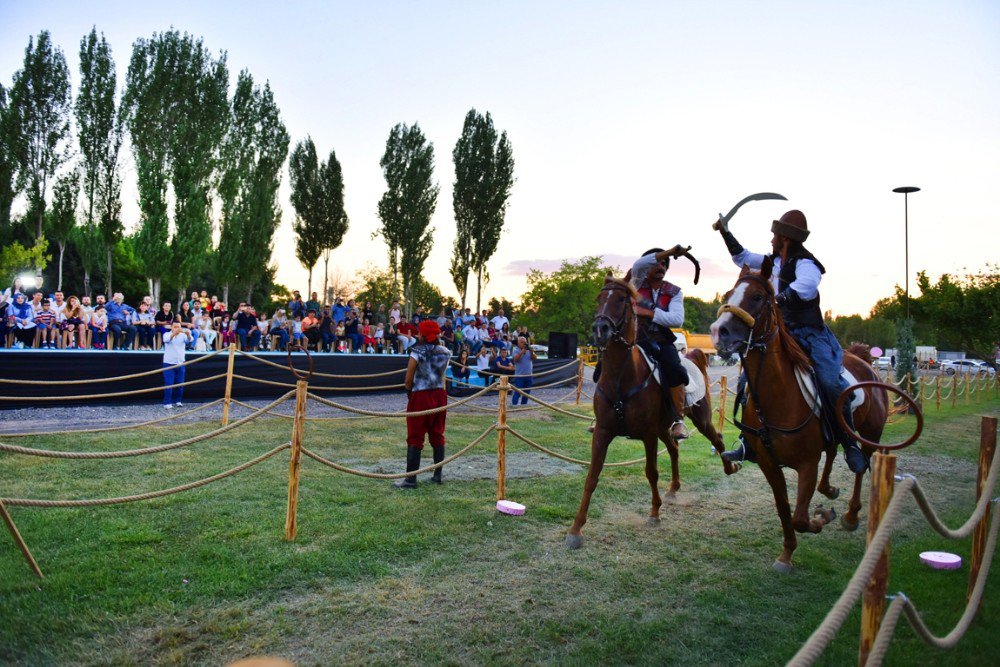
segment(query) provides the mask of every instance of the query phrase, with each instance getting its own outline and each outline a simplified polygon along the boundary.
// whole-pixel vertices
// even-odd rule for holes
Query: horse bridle
[[[622,309],[621,317],[616,321],[604,313],[604,308],[605,302],[600,313],[595,316],[595,323],[602,320],[608,322],[613,332],[608,342],[617,341],[624,345],[629,351],[635,344],[635,339],[631,342],[627,341],[623,336],[625,326],[628,320],[628,307]],[[611,283],[605,285],[600,292],[619,290],[628,293],[631,300],[631,293],[626,286],[616,283]]]
[[[742,308],[727,303],[720,306],[717,312],[717,317],[721,317],[724,313],[729,313],[747,325],[749,330],[746,342],[742,344],[743,348],[742,352],[738,352],[742,360],[744,355],[754,349],[764,350],[777,333],[774,314],[776,305],[773,298],[769,298],[765,319],[755,317]],[[743,276],[737,281],[737,285],[741,282],[748,281],[756,283],[764,288],[766,294],[770,296],[771,290],[767,280],[755,274],[748,274]],[[755,336],[754,333],[763,322],[763,332]]]

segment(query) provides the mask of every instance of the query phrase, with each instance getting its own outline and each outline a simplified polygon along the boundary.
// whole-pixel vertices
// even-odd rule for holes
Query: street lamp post
[[[909,294],[908,285],[909,279],[908,256],[908,194],[920,191],[920,187],[910,186],[902,186],[893,189],[893,193],[900,193],[904,194],[904,243],[905,265],[905,302],[906,318],[909,319]]]

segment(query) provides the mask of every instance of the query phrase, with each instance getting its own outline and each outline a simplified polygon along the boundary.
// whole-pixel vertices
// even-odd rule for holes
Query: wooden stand
[[[952,376],[952,408],[956,407],[957,401],[957,374]]]
[[[941,402],[941,378],[939,374],[936,378],[936,410],[940,412]]]
[[[296,383],[296,399],[290,451],[288,496],[285,529],[285,540],[294,541],[297,533],[297,508],[301,461],[301,454],[306,408],[306,400],[308,389],[308,381],[301,380]]]
[[[497,431],[498,435],[497,448],[497,500],[505,500],[506,461],[507,413],[507,398],[509,391],[509,377],[505,375],[500,377],[500,385],[498,395],[498,412]]]
[[[9,513],[5,505],[0,500],[0,512],[11,534],[29,565],[39,578],[44,578],[40,569],[23,538],[20,534]]]
[[[584,361],[581,356],[578,363],[578,373],[576,393],[576,405],[580,404],[582,389],[584,378]]]
[[[981,424],[981,435],[976,498],[978,502],[982,495],[986,479],[993,461],[996,449],[996,437],[998,422],[997,417],[982,417]],[[967,600],[970,598],[981,567],[984,554],[990,514],[989,509],[974,529],[972,539],[972,546],[967,594]]]
[[[866,664],[874,641],[879,629],[885,606],[885,594],[887,589],[889,573],[889,547],[888,542],[871,576],[863,593],[861,636],[859,647],[858,664],[862,667]],[[878,452],[872,456],[871,484],[868,527],[866,545],[871,543],[893,494],[896,463],[895,455]]]
[[[728,390],[727,383],[727,376],[723,375],[720,378],[720,395],[718,411],[719,411],[717,432],[722,435],[725,424],[725,419],[727,399]]]
[[[228,425],[230,408],[235,355],[236,347],[235,343],[231,343],[229,347],[228,365],[227,370],[225,393],[222,422],[223,427]]]

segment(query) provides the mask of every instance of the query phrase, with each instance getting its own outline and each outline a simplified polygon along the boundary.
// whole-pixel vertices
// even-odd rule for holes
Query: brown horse
[[[745,438],[756,454],[761,469],[772,489],[783,531],[783,549],[773,568],[783,572],[790,571],[792,555],[797,543],[794,531],[817,533],[836,516],[833,510],[817,509],[813,518],[809,516],[810,503],[816,489],[832,500],[839,495],[839,489],[830,486],[829,478],[838,443],[825,441],[821,421],[816,415],[815,406],[804,397],[795,376],[796,368],[809,369],[809,359],[784,326],[776,301],[771,279],[772,263],[768,257],[757,274],[744,266],[734,287],[725,297],[727,302],[719,309],[719,318],[711,326],[713,340],[720,354],[741,353],[748,384],[748,399],[744,410]],[[853,411],[856,431],[874,443],[880,440],[887,416],[887,394],[882,388],[864,388],[864,402]],[[859,381],[879,380],[870,364],[847,351],[843,356],[845,368]],[[844,528],[854,530],[857,526],[863,473],[857,475],[847,512],[841,521]],[[783,467],[795,469],[798,477],[797,500],[794,515],[790,510]],[[822,476],[817,486],[819,458],[825,452],[826,458]]]
[[[652,492],[652,502],[648,523],[659,523],[659,512],[662,502],[658,489],[657,439],[665,443],[671,459],[671,482],[667,495],[672,496],[680,487],[677,444],[670,435],[672,416],[664,407],[660,386],[635,343],[637,330],[637,318],[633,310],[636,292],[628,282],[608,276],[599,295],[593,330],[597,345],[604,348],[602,355],[602,373],[594,395],[595,428],[593,433],[591,460],[578,513],[566,539],[567,548],[577,548],[582,544],[581,529],[586,521],[589,505],[603,467],[609,444],[617,435],[643,440],[646,459],[645,473]],[[685,414],[710,441],[719,453],[724,451],[724,442],[712,425],[710,396],[706,357],[699,349],[685,355],[700,369],[706,388],[705,396],[685,410]],[[724,469],[728,475],[738,470],[725,460]]]

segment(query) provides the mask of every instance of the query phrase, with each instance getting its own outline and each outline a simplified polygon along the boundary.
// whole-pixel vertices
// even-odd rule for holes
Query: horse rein
[[[628,319],[628,309],[624,308],[620,318],[616,321],[604,313],[604,307],[602,306],[601,313],[595,316],[595,321],[602,320],[608,322],[612,329],[612,333],[610,341],[618,341],[630,351],[635,345],[635,340],[629,342],[623,337],[624,329]],[[623,285],[616,283],[611,283],[604,286],[601,291],[619,291],[628,292],[631,301],[631,292]]]

